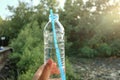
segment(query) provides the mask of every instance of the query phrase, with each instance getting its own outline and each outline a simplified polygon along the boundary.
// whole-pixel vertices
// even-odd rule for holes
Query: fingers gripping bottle
[[[55,62],[58,69],[60,69],[58,67],[56,53],[54,43],[54,38],[53,40],[54,36],[53,38],[52,24],[51,15],[49,15],[49,21],[44,28],[44,62],[45,64],[50,57],[54,62]],[[58,14],[53,14],[54,23],[56,32],[56,35],[58,47],[60,51],[60,53],[62,65],[63,70],[65,70],[65,56],[64,41],[64,29],[62,25],[59,21],[59,17]],[[60,78],[60,73],[55,73],[57,74],[54,74],[50,77],[53,78]]]

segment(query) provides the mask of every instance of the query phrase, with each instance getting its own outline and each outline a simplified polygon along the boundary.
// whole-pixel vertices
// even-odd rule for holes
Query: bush
[[[66,57],[66,79],[69,80],[76,80],[77,78],[76,77],[76,73],[75,75],[74,70],[70,62],[69,63],[69,59]]]
[[[81,51],[80,56],[88,57],[92,57],[96,56],[96,52],[97,54],[96,50],[93,49],[88,46],[86,46],[80,49],[80,53]]]
[[[18,79],[21,80],[30,80],[33,76],[33,75],[40,65],[43,64],[43,40],[42,31],[38,25],[39,24],[35,21],[33,22],[32,22],[24,26],[24,29],[22,30],[21,31],[18,35],[18,37],[12,41],[10,46],[14,48],[14,52],[12,55],[11,53],[10,60],[12,60],[12,63],[16,64],[18,73],[19,74],[18,77],[19,75]],[[18,59],[16,62],[16,58]]]
[[[101,43],[98,48],[97,51],[98,49],[99,55],[100,56],[105,56],[103,57],[108,56],[112,55],[112,48],[110,47],[111,46],[106,43]]]
[[[19,69],[23,71],[22,67],[23,68],[27,68],[26,69],[20,76],[19,74],[19,80],[31,80],[34,74],[37,70],[43,63],[43,54],[40,54],[40,52],[41,52],[39,48],[41,47],[39,46],[35,48],[31,51],[31,56],[29,53],[27,56],[27,53],[21,57],[24,57],[20,59],[22,60],[18,63]],[[27,57],[27,58],[26,59],[26,57]]]
[[[115,40],[112,42],[110,46],[111,46],[112,50],[112,55],[119,56],[120,56],[120,40],[118,39],[116,40]]]

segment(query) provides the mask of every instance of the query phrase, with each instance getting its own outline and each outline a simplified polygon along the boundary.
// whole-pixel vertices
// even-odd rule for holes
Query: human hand
[[[33,78],[33,80],[62,80],[60,79],[49,79],[50,75],[55,74],[60,74],[59,70],[56,63],[52,61],[54,60],[50,59],[49,59],[46,64],[44,64],[38,69]]]

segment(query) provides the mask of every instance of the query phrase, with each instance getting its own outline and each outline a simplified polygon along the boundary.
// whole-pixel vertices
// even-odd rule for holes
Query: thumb
[[[49,59],[44,67],[44,68],[40,77],[38,80],[48,80],[49,79],[52,67],[53,61],[52,59]]]

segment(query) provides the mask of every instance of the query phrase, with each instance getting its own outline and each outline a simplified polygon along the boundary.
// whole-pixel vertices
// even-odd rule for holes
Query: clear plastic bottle
[[[56,62],[58,68],[56,53],[54,45],[53,33],[52,29],[52,25],[50,15],[49,16],[49,21],[44,28],[44,63],[46,63],[49,58],[53,59],[54,62]],[[62,65],[63,70],[65,70],[65,56],[64,41],[64,29],[62,25],[59,21],[59,17],[58,14],[53,14],[54,18],[55,27],[56,33],[57,42],[60,52],[61,57]],[[52,78],[60,78],[60,74],[58,75],[53,75]]]

